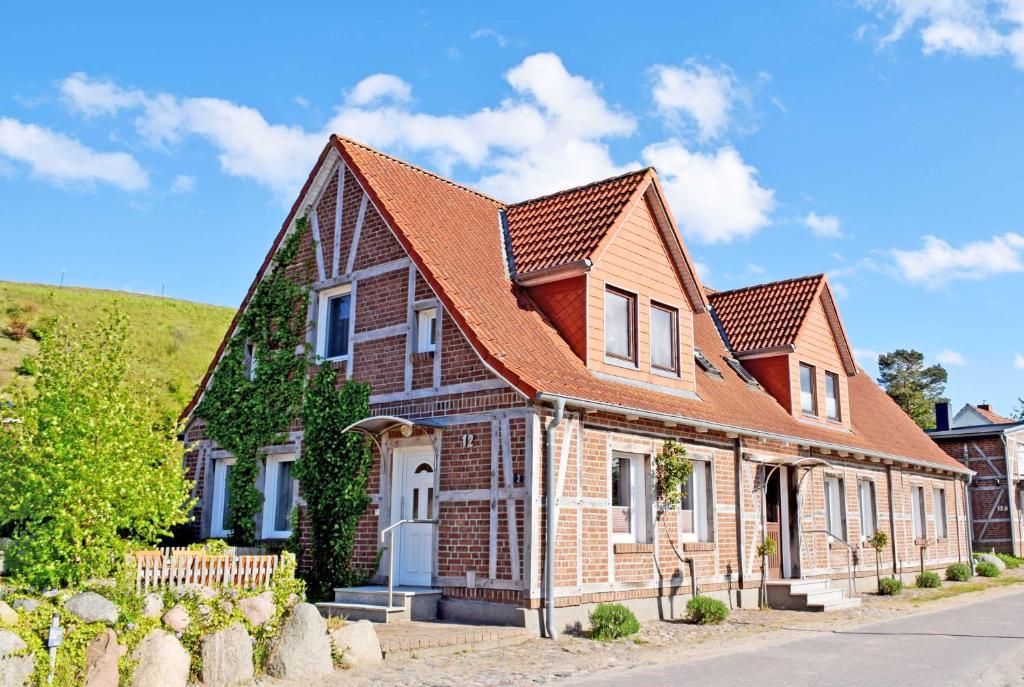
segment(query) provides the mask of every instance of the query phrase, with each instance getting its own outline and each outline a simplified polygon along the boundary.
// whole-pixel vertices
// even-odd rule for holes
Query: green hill
[[[167,411],[176,415],[188,401],[202,377],[234,314],[230,308],[117,291],[0,281],[0,389],[7,388],[9,384],[31,384],[32,377],[17,371],[26,356],[32,356],[38,351],[38,342],[32,337],[32,330],[57,315],[87,329],[103,315],[104,309],[116,305],[129,319],[132,331],[131,343],[138,355],[136,373],[142,377],[155,379],[161,395],[160,402]]]

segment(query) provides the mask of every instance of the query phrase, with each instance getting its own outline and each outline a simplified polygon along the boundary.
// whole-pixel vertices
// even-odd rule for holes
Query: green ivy
[[[664,442],[663,450],[656,458],[657,485],[659,493],[666,506],[673,508],[679,505],[684,494],[683,487],[692,474],[693,466],[686,458],[687,454],[686,448],[682,444],[670,439]]]
[[[208,434],[219,446],[232,454],[236,461],[229,475],[230,505],[229,518],[235,544],[252,545],[255,541],[255,517],[262,507],[263,496],[255,485],[262,459],[259,452],[261,447],[280,443],[300,409],[308,354],[304,335],[306,326],[304,311],[309,289],[296,281],[288,271],[295,261],[301,239],[308,231],[307,218],[296,220],[296,230],[287,237],[275,255],[269,273],[260,281],[229,342],[196,413],[205,421]],[[246,344],[253,344],[255,372],[251,380],[247,369]]]
[[[352,585],[364,581],[367,573],[355,568],[351,562],[358,520],[371,502],[366,488],[373,457],[365,437],[341,433],[345,427],[369,415],[370,385],[349,380],[338,389],[337,370],[325,364],[315,374],[308,387],[302,413],[304,455],[294,468],[306,502],[306,520],[310,529],[310,559],[313,565],[308,581],[312,598],[324,598],[334,587]]]

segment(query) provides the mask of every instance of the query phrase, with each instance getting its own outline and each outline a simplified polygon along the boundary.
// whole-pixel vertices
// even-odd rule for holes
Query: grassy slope
[[[8,307],[21,306],[30,324],[52,316],[64,317],[86,329],[103,316],[104,309],[115,305],[128,316],[132,330],[132,344],[138,355],[136,374],[157,380],[163,407],[175,414],[187,403],[205,371],[233,315],[230,308],[131,293],[72,287],[58,288],[54,286],[0,281],[0,390],[11,384],[31,383],[31,377],[20,376],[14,371],[26,355],[35,355],[38,343],[29,336],[17,342],[4,335],[8,322]]]

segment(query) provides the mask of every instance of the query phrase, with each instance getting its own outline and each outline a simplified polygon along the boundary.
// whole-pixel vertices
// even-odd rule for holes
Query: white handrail
[[[846,546],[848,550],[848,577],[849,595],[851,599],[855,596],[855,591],[853,573],[853,546],[844,539],[826,529],[812,529],[804,531],[808,534],[822,533],[832,538]]]
[[[390,609],[393,604],[393,574],[394,552],[394,531],[401,526],[408,524],[428,524],[435,525],[439,524],[439,520],[433,519],[402,519],[392,524],[381,531],[381,543],[383,544],[385,539],[385,535],[389,535],[388,562],[388,608]]]

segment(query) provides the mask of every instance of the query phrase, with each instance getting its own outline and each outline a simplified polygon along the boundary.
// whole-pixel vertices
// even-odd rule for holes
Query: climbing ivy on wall
[[[367,484],[372,462],[372,454],[366,438],[360,435],[341,433],[345,427],[369,415],[370,385],[350,380],[338,389],[337,369],[323,364],[308,385],[302,411],[304,455],[293,469],[301,484],[306,506],[306,518],[310,532],[310,559],[313,566],[307,581],[312,598],[326,598],[334,587],[358,584],[365,580],[368,571],[356,569],[351,562],[358,520],[370,503]]]
[[[208,434],[219,446],[234,455],[236,461],[229,474],[229,521],[235,544],[251,545],[256,539],[254,518],[262,507],[263,497],[255,485],[262,459],[259,452],[260,447],[282,443],[286,432],[300,412],[308,358],[305,337],[305,309],[309,289],[295,280],[288,270],[296,261],[300,241],[308,230],[307,218],[296,220],[296,230],[288,235],[274,257],[270,271],[259,283],[228,344],[196,413],[205,422]],[[251,364],[247,348],[250,344],[252,348]]]

